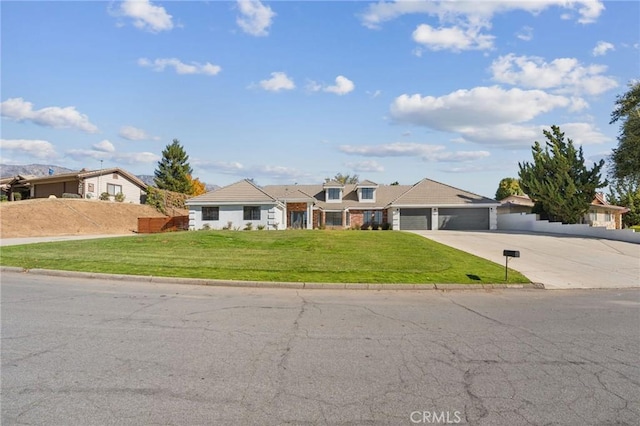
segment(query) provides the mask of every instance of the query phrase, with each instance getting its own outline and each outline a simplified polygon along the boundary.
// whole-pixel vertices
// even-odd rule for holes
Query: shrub
[[[103,201],[108,201],[110,200],[110,196],[108,192],[103,192],[102,194],[101,192],[99,199]]]
[[[249,231],[253,229],[253,226],[251,222],[247,222],[249,223],[246,223],[244,229],[245,231]]]
[[[210,230],[211,228],[210,224],[206,223],[208,224],[204,224],[201,229],[204,230]]]
[[[14,201],[18,201],[22,200],[22,194],[17,192],[18,193],[14,193],[13,196]]]
[[[221,229],[225,230],[229,230],[233,229],[233,223],[232,221],[228,221],[226,226],[225,226]]]
[[[263,230],[265,229],[265,225],[261,224],[257,226],[257,230]]]
[[[82,198],[79,194],[69,193],[63,193],[62,196],[62,198],[75,198],[77,199]]]
[[[91,199],[93,198],[93,194],[91,193],[86,193],[85,196],[86,199]]]
[[[120,193],[116,194],[114,198],[116,202],[118,202],[122,203],[125,199],[126,198],[124,194],[122,192],[118,192]]]
[[[0,196],[0,202],[7,202],[8,200],[8,196],[4,194],[3,194],[1,195]]]
[[[390,230],[391,228],[391,227],[390,223],[386,222],[385,221],[382,225],[382,230]]]

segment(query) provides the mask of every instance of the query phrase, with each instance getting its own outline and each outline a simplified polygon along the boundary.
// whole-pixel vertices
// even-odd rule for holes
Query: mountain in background
[[[53,169],[54,174],[74,173],[76,170],[66,168],[58,166],[54,166],[38,164],[22,165],[12,165],[0,164],[0,178],[10,177],[18,175],[23,175],[45,176],[49,175],[49,168]]]
[[[13,177],[11,176],[21,175],[48,176],[50,167],[54,171],[54,175],[59,174],[72,173],[78,170],[69,169],[64,167],[38,164],[20,165],[12,165],[0,164],[0,178]],[[154,175],[137,175],[138,178],[147,185],[154,186]],[[217,185],[213,185],[205,184],[207,191],[211,191],[221,188]]]

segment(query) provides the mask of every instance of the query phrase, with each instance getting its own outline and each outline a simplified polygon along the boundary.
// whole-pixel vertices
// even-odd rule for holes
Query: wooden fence
[[[142,218],[138,218],[138,233],[155,233],[171,231],[188,230],[189,220],[189,216],[175,216],[171,217],[162,217]]]

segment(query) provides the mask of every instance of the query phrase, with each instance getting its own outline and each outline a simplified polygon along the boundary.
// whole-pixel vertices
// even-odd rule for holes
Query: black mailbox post
[[[508,281],[508,264],[509,258],[519,258],[520,256],[520,252],[516,250],[503,250],[503,257],[504,255],[506,260],[505,263],[505,281]]]

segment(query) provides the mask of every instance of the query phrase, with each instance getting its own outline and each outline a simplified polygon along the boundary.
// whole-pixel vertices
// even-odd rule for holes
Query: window
[[[378,225],[382,223],[382,211],[378,210],[372,210],[370,211],[363,211],[363,222],[366,224],[378,224]]]
[[[107,187],[107,193],[110,195],[114,195],[114,196],[120,193],[122,193],[122,187],[121,185],[109,184],[108,182]]]
[[[219,220],[219,207],[202,207],[202,220],[212,221],[216,221]]]
[[[244,210],[243,219],[246,220],[260,220],[261,216],[260,206],[244,206]]]
[[[605,221],[609,222],[612,221],[612,215],[610,211],[606,211],[605,214]]]
[[[93,192],[95,191],[94,186],[94,184],[92,183],[88,183],[88,192]]]
[[[361,188],[361,199],[364,200],[373,200],[374,198],[374,188]]]
[[[326,212],[325,215],[325,222],[326,226],[342,226],[342,212]]]
[[[340,195],[341,191],[340,188],[328,188],[327,191],[327,199],[330,200],[340,200]]]

